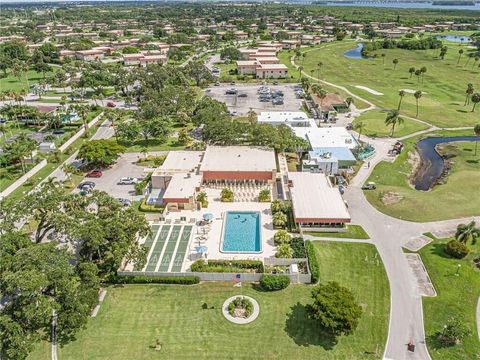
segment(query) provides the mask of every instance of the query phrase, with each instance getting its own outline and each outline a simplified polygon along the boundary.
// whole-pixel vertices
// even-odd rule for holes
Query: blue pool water
[[[225,217],[224,224],[223,239],[221,247],[221,251],[226,252],[242,252],[246,253],[261,252],[261,242],[260,213],[253,211],[249,212],[235,211],[228,211]]]

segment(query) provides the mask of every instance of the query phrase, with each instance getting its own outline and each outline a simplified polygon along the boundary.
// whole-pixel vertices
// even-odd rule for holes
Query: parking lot
[[[142,154],[138,153],[125,153],[118,159],[117,163],[110,168],[102,170],[102,176],[99,178],[90,178],[86,177],[83,181],[90,181],[95,183],[95,190],[105,191],[113,197],[127,199],[133,202],[133,201],[142,199],[142,195],[135,195],[134,185],[119,185],[118,183],[120,179],[125,177],[144,178],[144,166],[140,166],[135,163]],[[79,189],[75,189],[75,193],[79,191]],[[155,153],[148,153],[152,155]]]
[[[264,111],[298,111],[301,106],[301,99],[296,96],[294,92],[294,88],[295,84],[288,84],[268,85],[272,92],[279,91],[283,92],[283,105],[273,105],[272,101],[260,101],[258,91],[262,85],[244,84],[238,84],[232,85],[222,84],[219,86],[214,86],[207,89],[206,90],[205,94],[219,101],[225,102],[229,110],[236,113],[238,115],[245,115],[251,109],[258,113]],[[227,90],[233,89],[233,88],[237,89],[237,95],[232,95],[226,94]]]

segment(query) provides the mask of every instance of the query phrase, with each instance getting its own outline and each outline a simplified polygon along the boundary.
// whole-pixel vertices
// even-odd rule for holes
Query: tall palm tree
[[[474,127],[474,134],[478,137],[480,137],[480,124],[476,124]],[[480,140],[479,138],[478,141],[475,141],[475,157],[477,154],[477,149],[478,143]]]
[[[384,67],[385,63],[385,60],[386,54],[384,53],[381,54],[382,60],[382,64]]]
[[[360,122],[356,122],[353,126],[353,129],[358,132],[358,137],[357,139],[359,143],[360,141],[361,135],[365,128],[365,123],[362,121],[358,121]]]
[[[421,71],[422,84],[424,81],[424,76],[427,71],[427,69],[424,65],[422,68],[421,66],[420,73]]]
[[[471,100],[473,102],[473,106],[471,111],[474,112],[475,110],[476,104],[480,102],[480,93],[476,93],[472,95]]]
[[[299,66],[298,68],[299,72],[299,79],[301,79],[302,75],[302,71],[304,70],[303,66]]]
[[[317,63],[317,78],[320,79],[320,72],[322,65],[323,67],[323,61],[322,63],[321,61]]]
[[[415,92],[414,95],[416,102],[416,117],[418,117],[419,109],[419,99],[423,96],[422,91],[419,90]]]
[[[394,68],[395,71],[397,66],[398,65],[399,61],[398,59],[393,59],[392,64],[393,62]]]
[[[399,101],[398,105],[397,110],[400,111],[400,109],[403,98],[406,94],[404,90],[400,90],[399,93]]]
[[[387,126],[391,126],[391,132],[390,136],[393,137],[394,133],[395,127],[398,123],[398,126],[404,122],[403,118],[399,116],[399,111],[397,110],[390,110],[387,115],[387,116],[385,120],[385,125]]]
[[[465,103],[464,101],[464,106],[468,105],[470,101],[470,99],[474,92],[474,89],[473,84],[469,83],[468,85],[467,83],[467,88],[465,92],[466,96]]]
[[[327,95],[327,91],[323,89],[320,89],[317,93],[317,95],[320,99],[320,104],[323,108],[323,102]]]
[[[409,68],[410,78],[411,78],[415,72],[416,71],[415,67],[411,67]]]
[[[475,57],[474,60],[474,62],[472,66],[472,70],[473,70],[477,63],[480,59],[480,57]]]
[[[475,221],[472,221],[468,224],[460,224],[457,226],[457,230],[455,236],[455,238],[459,241],[463,243],[467,243],[470,239],[472,242],[472,244],[475,244],[478,237],[480,237],[480,228],[476,227],[476,225]]]
[[[457,66],[459,64],[461,57],[464,52],[464,51],[465,50],[461,49],[458,51],[459,55],[457,62]]]

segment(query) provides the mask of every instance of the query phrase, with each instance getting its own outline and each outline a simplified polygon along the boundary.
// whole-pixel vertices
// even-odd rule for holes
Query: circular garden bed
[[[251,297],[243,295],[237,295],[229,298],[223,303],[222,310],[223,314],[227,320],[237,324],[245,324],[249,323],[253,321],[258,317],[260,309],[257,301]]]

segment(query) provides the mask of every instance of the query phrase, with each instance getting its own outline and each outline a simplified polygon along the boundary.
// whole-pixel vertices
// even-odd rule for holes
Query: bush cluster
[[[152,283],[159,284],[178,284],[187,285],[198,284],[200,281],[199,277],[195,276],[175,277],[162,277],[152,276],[138,275],[132,276],[118,275],[112,279],[111,278],[111,282],[117,284],[148,284]]]
[[[290,245],[293,251],[293,258],[305,258],[306,256],[304,241],[302,237],[296,237],[291,240]]]
[[[191,272],[212,272],[227,273],[231,272],[235,273],[244,272],[249,272],[264,273],[264,266],[262,261],[256,260],[208,260],[208,265],[203,259],[199,259],[191,265]]]
[[[455,258],[460,259],[461,259],[468,255],[469,251],[469,250],[466,245],[461,242],[457,240],[451,240],[445,245],[444,249],[445,253]]]
[[[319,279],[320,275],[320,270],[318,262],[313,244],[309,241],[305,241],[305,247],[307,255],[309,267],[312,278],[312,283],[317,283]]]
[[[265,290],[270,291],[275,291],[279,290],[284,289],[290,284],[290,279],[291,278],[286,275],[272,275],[266,274],[261,277],[260,282],[261,287]]]
[[[253,311],[253,305],[251,301],[249,299],[245,298],[237,297],[228,305],[228,311],[231,316],[234,316],[235,312],[235,309],[244,309],[244,315],[246,318],[250,316]]]

